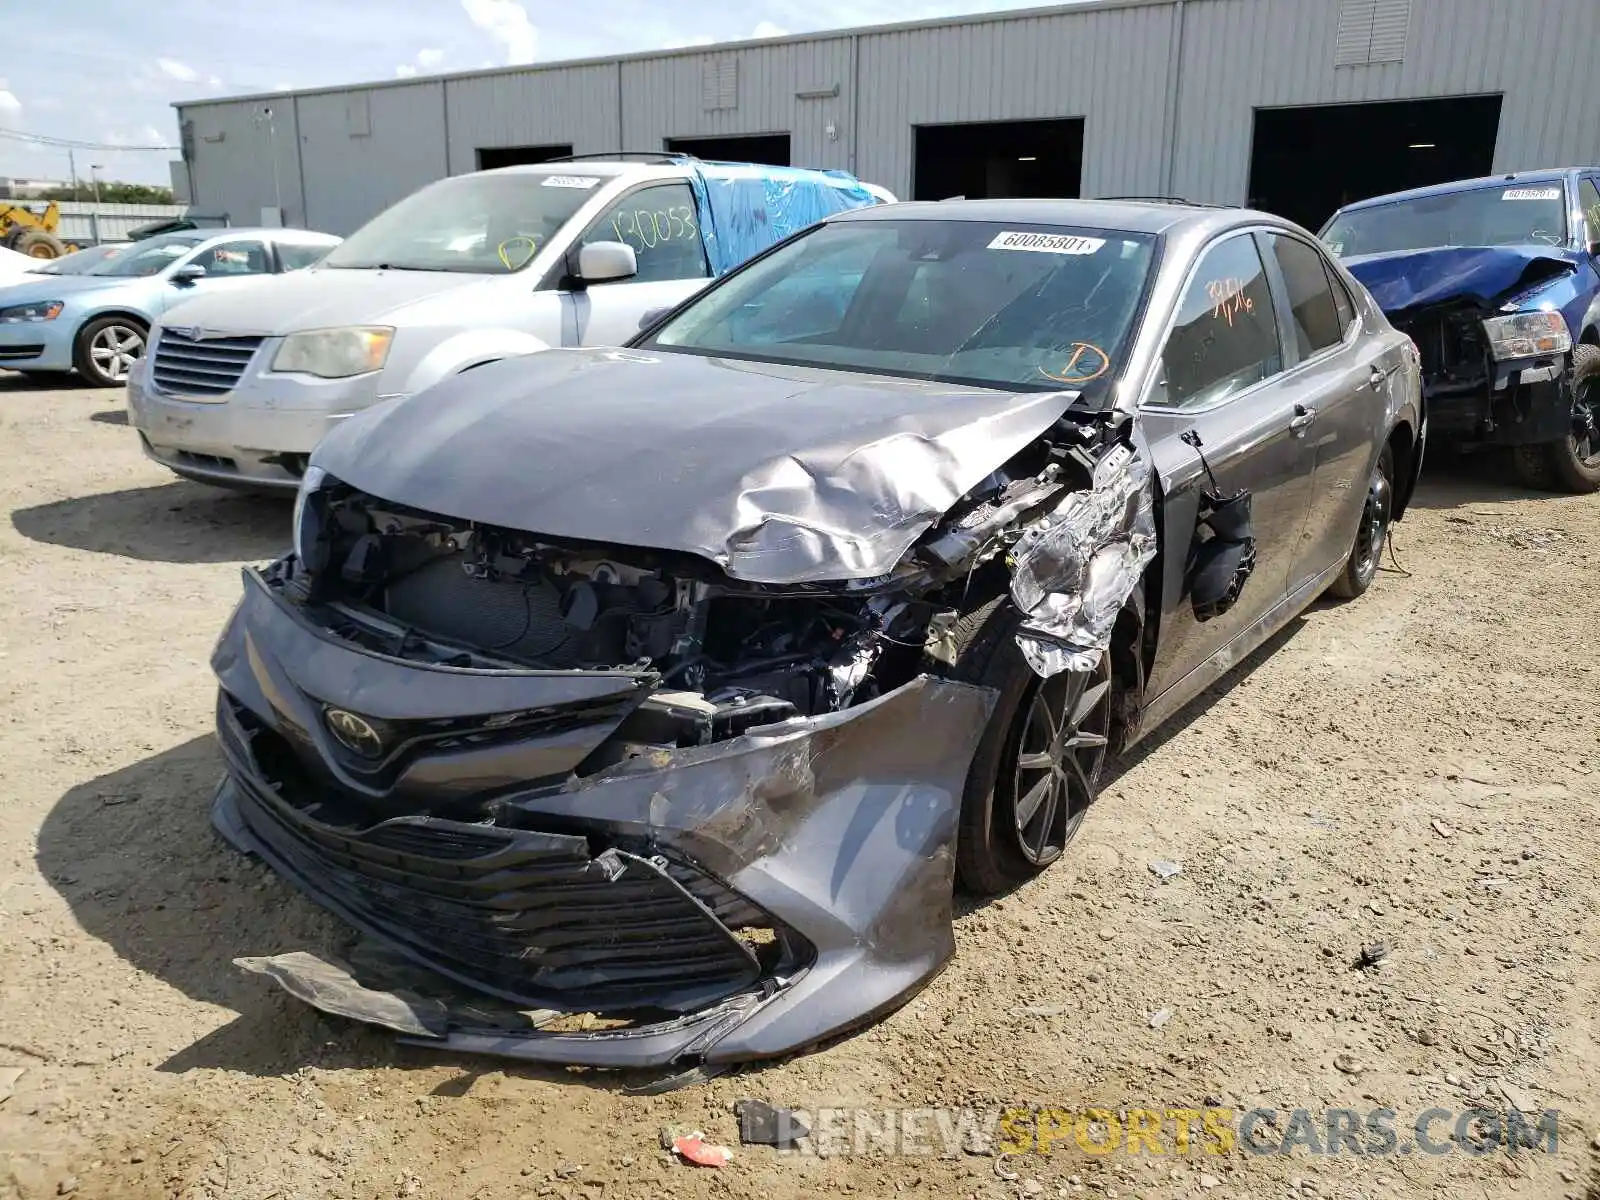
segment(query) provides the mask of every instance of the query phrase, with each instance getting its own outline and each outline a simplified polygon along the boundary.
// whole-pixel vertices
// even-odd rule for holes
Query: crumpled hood
[[[437,514],[571,540],[680,551],[711,559],[736,578],[777,584],[883,576],[958,499],[1054,423],[1077,393],[1011,393],[923,381],[669,353],[608,350],[552,350],[484,366],[448,379],[430,390],[357,414],[324,438],[312,460],[334,477],[383,499]]]
[[[198,326],[220,332],[268,336],[334,326],[391,323],[398,312],[412,304],[492,278],[481,274],[357,269],[313,268],[280,276],[265,277],[250,284],[209,295],[197,290],[195,297],[173,307],[163,318],[163,323]]]
[[[1342,264],[1363,283],[1386,314],[1460,298],[1473,300],[1489,308],[1498,305],[1505,296],[1573,271],[1580,263],[1577,255],[1561,248],[1537,244],[1487,247],[1445,247],[1343,258]]]

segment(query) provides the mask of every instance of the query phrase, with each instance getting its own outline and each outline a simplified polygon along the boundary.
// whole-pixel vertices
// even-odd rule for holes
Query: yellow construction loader
[[[59,204],[53,200],[41,212],[16,204],[0,202],[0,245],[37,259],[46,260],[58,258],[77,247],[64,243],[58,235],[60,220]]]

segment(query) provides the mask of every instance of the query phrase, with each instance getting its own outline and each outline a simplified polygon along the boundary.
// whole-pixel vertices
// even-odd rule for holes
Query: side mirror
[[[613,241],[598,241],[582,245],[578,254],[577,269],[574,273],[574,279],[582,284],[604,283],[636,276],[638,270],[637,257],[633,248],[625,243]]]
[[[207,273],[205,268],[197,264],[188,264],[175,270],[170,277],[170,281],[177,286],[191,286],[205,277]]]

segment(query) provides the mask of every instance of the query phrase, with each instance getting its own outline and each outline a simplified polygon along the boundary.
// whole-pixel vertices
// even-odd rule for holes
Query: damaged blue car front
[[[1369,199],[1342,209],[1326,224],[1321,237],[1366,287],[1394,325],[1412,338],[1421,353],[1431,435],[1464,448],[1509,447],[1525,483],[1553,491],[1594,492],[1600,483],[1600,168],[1523,173],[1459,182]]]

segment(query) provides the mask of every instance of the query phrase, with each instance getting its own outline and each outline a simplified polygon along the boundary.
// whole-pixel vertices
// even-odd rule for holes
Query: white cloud
[[[289,82],[279,82],[274,84],[271,90],[277,92],[281,92],[293,90],[293,84]]]
[[[400,64],[395,67],[395,76],[398,78],[411,78],[417,76],[417,69],[414,65],[408,64]]]
[[[429,68],[439,65],[444,56],[444,50],[435,48],[424,48],[417,53],[416,62],[420,67]]]
[[[462,6],[471,22],[505,47],[507,64],[520,64],[532,62],[536,56],[539,32],[530,22],[525,8],[514,0],[461,0]]]
[[[155,63],[162,73],[172,79],[186,83],[194,83],[200,79],[200,74],[192,67],[180,61],[167,58],[158,58]]]
[[[207,78],[207,86],[213,88],[220,88],[223,84],[222,79],[215,74]]]
[[[662,49],[672,49],[713,44],[715,39],[710,35],[704,34],[697,34],[684,38],[675,38],[662,44]]]
[[[767,38],[788,36],[789,31],[770,21],[763,20],[757,24],[751,35],[754,38]]]
[[[0,119],[15,121],[20,115],[23,107],[17,96],[9,88],[8,81],[0,77]]]

